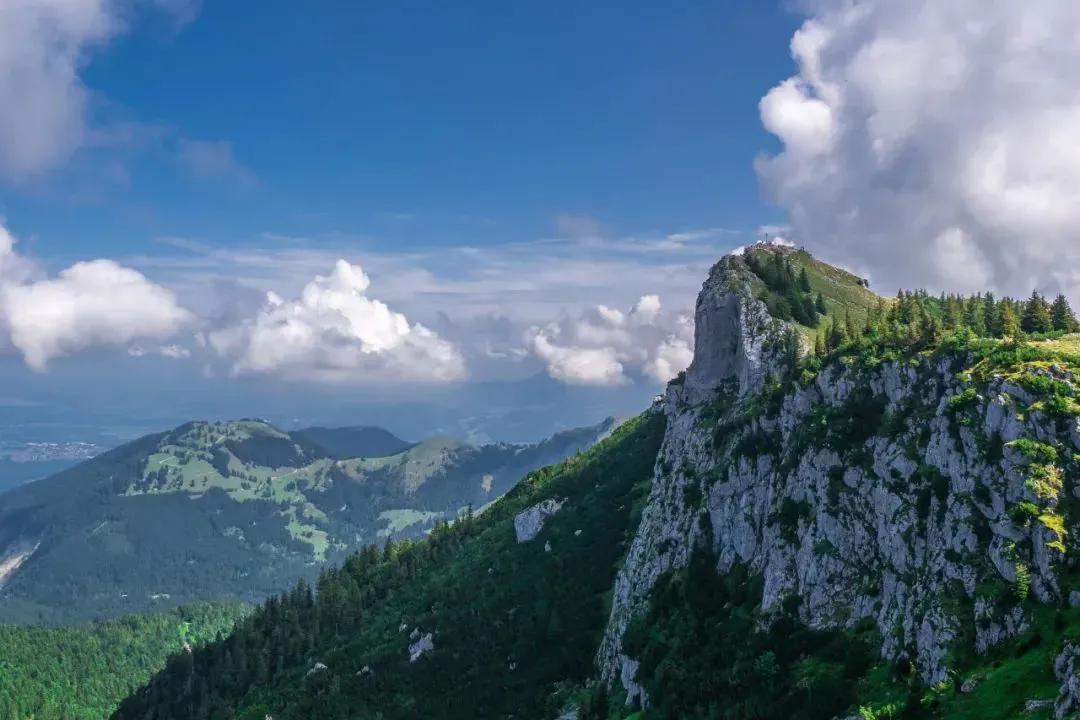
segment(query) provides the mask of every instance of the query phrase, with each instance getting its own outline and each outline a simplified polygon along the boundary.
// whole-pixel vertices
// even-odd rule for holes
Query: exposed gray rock
[[[688,400],[693,403],[710,400],[717,386],[734,379],[741,395],[758,390],[780,358],[774,341],[784,325],[770,316],[764,303],[755,298],[746,276],[748,272],[729,256],[723,259],[713,268],[698,297],[695,314],[695,348],[692,362],[686,372],[685,385]]]
[[[1021,386],[996,378],[958,412],[948,402],[967,388],[948,359],[920,358],[859,370],[837,364],[821,371],[813,383],[789,390],[778,411],[747,416],[739,400],[756,391],[776,366],[774,352],[787,328],[766,316],[728,259],[715,267],[698,298],[696,355],[683,384],[670,384],[662,403],[668,422],[642,519],[615,583],[612,610],[596,660],[602,681],[622,684],[632,702],[649,702],[636,677],[637,661],[624,652],[621,639],[632,618],[647,607],[650,591],[663,573],[686,565],[694,548],[711,536],[719,573],[741,564],[763,579],[762,610],[777,612],[786,596],[799,596],[801,619],[812,627],[848,627],[867,617],[880,629],[883,659],[911,658],[925,681],[934,684],[947,678],[950,645],[964,626],[974,623],[976,648],[981,652],[1024,631],[1028,624],[1013,587],[1025,577],[1035,598],[1046,603],[1060,597],[1055,568],[1062,555],[1048,546],[1053,534],[1035,519],[1020,527],[1009,516],[1008,508],[1025,499],[1053,511],[1054,501],[1036,498],[1026,483],[1029,460],[1006,444],[1021,437],[1070,441],[1040,412],[1019,413],[1032,399]],[[842,417],[854,393],[866,391],[884,401],[886,416],[900,419],[869,437],[861,447],[838,450],[822,442],[801,439],[811,415],[824,410]],[[742,453],[740,439],[766,437],[751,456]],[[779,520],[785,507],[800,510],[787,528]],[[703,501],[692,507],[686,489],[696,483]],[[982,596],[976,586],[995,588],[992,598]],[[729,437],[715,438],[719,425],[730,428]]]
[[[1055,703],[1055,717],[1059,720],[1064,720],[1080,709],[1080,670],[1077,660],[1080,655],[1080,645],[1069,641],[1055,659],[1054,668],[1055,677],[1061,683],[1058,697]]]
[[[421,636],[409,645],[408,651],[409,653],[409,663],[415,662],[419,659],[426,653],[434,650],[433,633],[429,632]]]
[[[563,502],[555,499],[549,498],[517,514],[514,520],[514,525],[517,542],[521,543],[533,540],[542,529],[547,519],[554,515],[562,508]]]

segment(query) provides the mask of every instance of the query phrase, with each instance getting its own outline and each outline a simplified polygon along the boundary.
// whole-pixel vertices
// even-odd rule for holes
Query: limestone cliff
[[[1067,529],[1063,475],[1080,447],[1078,424],[1046,410],[1038,390],[1049,384],[1074,390],[1073,374],[1051,363],[1031,363],[1005,371],[992,368],[961,347],[868,362],[836,361],[799,380],[784,376],[782,339],[794,326],[769,316],[740,257],[728,256],[714,268],[697,301],[695,358],[685,377],[669,385],[662,405],[668,421],[648,503],[615,587],[613,608],[597,660],[603,681],[623,686],[631,700],[648,701],[636,677],[638,660],[623,653],[622,638],[631,619],[647,605],[651,588],[665,571],[685,565],[696,548],[708,549],[717,559],[717,573],[741,564],[764,580],[760,608],[767,614],[795,595],[802,620],[813,627],[851,627],[867,617],[879,628],[883,659],[909,659],[930,685],[946,678],[955,644],[963,640],[981,652],[1024,630],[1031,602],[1052,603],[1063,597],[1057,574],[1065,556]]]

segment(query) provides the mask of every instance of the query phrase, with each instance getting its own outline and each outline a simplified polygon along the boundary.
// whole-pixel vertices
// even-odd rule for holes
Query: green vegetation
[[[249,609],[239,604],[198,604],[179,608],[166,614],[134,616],[85,626],[53,629],[0,626],[0,716],[6,720],[104,720],[113,712],[121,700],[163,667],[168,656],[208,642],[229,631]]]
[[[593,658],[609,613],[609,595],[623,550],[635,530],[647,493],[664,426],[664,416],[649,412],[620,426],[607,441],[559,465],[534,472],[481,516],[466,515],[450,525],[438,523],[426,540],[391,543],[381,550],[370,547],[349,558],[340,569],[324,571],[313,588],[304,583],[261,606],[227,638],[188,655],[175,656],[149,686],[122,703],[115,720],[199,720],[223,718],[242,720],[336,720],[340,718],[503,717],[530,709],[531,714],[553,714],[553,683],[583,684],[593,673]],[[546,523],[540,537],[529,543],[516,543],[512,520],[518,512],[548,497],[564,500],[563,508]],[[431,632],[433,648],[410,661],[410,645]]]
[[[233,597],[254,604],[302,579],[313,581],[323,563],[340,564],[351,551],[386,538],[422,537],[438,519],[454,519],[465,507],[482,507],[503,494],[528,472],[586,449],[610,429],[613,421],[562,433],[537,445],[471,445],[442,438],[431,439],[389,456],[336,457],[344,450],[384,448],[395,439],[368,429],[316,430],[287,433],[255,419],[235,422],[191,422],[165,434],[146,437],[44,480],[0,495],[0,557],[38,548],[6,582],[0,600],[0,621],[52,624],[155,611],[198,600]]]
[[[781,246],[769,246],[757,245],[744,252],[743,261],[756,279],[755,288],[757,296],[765,302],[773,317],[796,322],[808,336],[823,323],[823,318],[831,317],[842,321],[864,316],[877,305],[881,299],[867,288],[865,280],[843,270],[819,261],[803,250],[794,250]]]
[[[715,558],[699,551],[687,567],[663,577],[654,588],[647,613],[632,623],[624,637],[624,645],[632,656],[642,658],[638,678],[650,695],[650,704],[641,716],[643,720],[667,718],[794,719],[827,719],[840,716],[856,701],[858,683],[877,661],[878,637],[871,624],[861,624],[852,632],[811,630],[797,620],[797,601],[792,597],[776,615],[764,616],[756,609],[761,597],[761,582],[738,566],[725,575],[715,573]],[[611,716],[582,714],[582,720]]]

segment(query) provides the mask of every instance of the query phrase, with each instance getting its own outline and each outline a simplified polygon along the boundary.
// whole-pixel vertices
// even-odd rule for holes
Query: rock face
[[[716,388],[729,381],[735,381],[741,395],[759,389],[767,376],[771,366],[778,361],[778,342],[786,325],[770,316],[764,303],[754,297],[750,284],[749,271],[741,266],[736,256],[728,256],[714,266],[697,300],[695,315],[695,348],[693,360],[686,373],[685,398],[692,403],[710,400]]]
[[[1054,665],[1055,676],[1061,684],[1059,696],[1055,704],[1055,717],[1060,720],[1071,717],[1080,709],[1080,669],[1077,665],[1077,661],[1080,656],[1080,646],[1074,643],[1067,643],[1061,653],[1056,657]]]
[[[556,514],[561,508],[563,503],[555,499],[547,499],[519,513],[514,520],[514,525],[516,538],[519,543],[531,541],[538,535],[547,519]]]
[[[664,572],[686,565],[696,548],[714,554],[719,573],[741,564],[763,579],[762,610],[777,610],[786,596],[798,596],[800,617],[812,627],[851,627],[866,617],[879,627],[883,659],[909,658],[929,684],[946,679],[950,644],[967,631],[980,652],[1027,628],[1021,600],[1029,595],[1046,603],[1061,598],[1054,568],[1063,557],[1061,516],[1056,512],[1060,478],[1051,460],[1032,457],[1030,447],[1013,441],[1071,444],[1068,430],[1030,406],[1035,398],[1005,378],[992,378],[977,390],[960,372],[963,362],[928,357],[859,367],[837,363],[825,367],[809,384],[789,384],[788,391],[761,392],[769,376],[780,371],[777,349],[787,328],[766,314],[742,278],[736,259],[727,258],[715,267],[697,300],[697,349],[684,383],[669,384],[662,406],[669,419],[647,506],[615,586],[612,612],[596,661],[603,681],[623,686],[630,701],[649,701],[637,678],[638,661],[624,653],[621,639],[631,619],[647,607],[650,590]]]

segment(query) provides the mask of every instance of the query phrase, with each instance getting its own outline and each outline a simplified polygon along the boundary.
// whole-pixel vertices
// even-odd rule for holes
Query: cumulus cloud
[[[961,0],[861,0],[809,0],[809,16],[790,42],[798,73],[775,87],[760,102],[762,124],[783,142],[782,152],[758,159],[757,170],[766,192],[788,211],[794,237],[828,257],[856,267],[887,288],[919,286],[967,291],[990,288],[1023,295],[1034,287],[1080,294],[1080,268],[1060,260],[1071,255],[1080,229],[1080,68],[1080,3]]]
[[[629,381],[628,370],[648,376],[658,382],[666,382],[688,366],[692,358],[693,332],[692,319],[686,314],[664,315],[658,295],[644,295],[628,313],[600,305],[576,318],[567,318],[540,328],[530,329],[528,336],[530,350],[543,361],[550,376],[565,383],[580,385],[619,385]]]
[[[464,360],[456,347],[419,323],[410,323],[404,315],[393,311],[385,303],[367,296],[370,280],[360,267],[338,259],[330,276],[318,276],[304,287],[298,299],[287,300],[272,292],[267,294],[265,303],[255,316],[238,324],[212,331],[208,335],[209,346],[221,356],[230,359],[233,373],[272,374],[295,378],[346,381],[408,380],[429,381],[448,381],[462,379],[466,374]]]
[[[0,325],[4,340],[18,351],[31,368],[40,371],[53,359],[93,346],[125,345],[139,339],[159,340],[170,336],[192,319],[190,313],[179,306],[171,292],[151,282],[140,273],[110,260],[101,259],[76,263],[52,278],[45,277],[30,261],[16,253],[12,235],[0,225]]]

